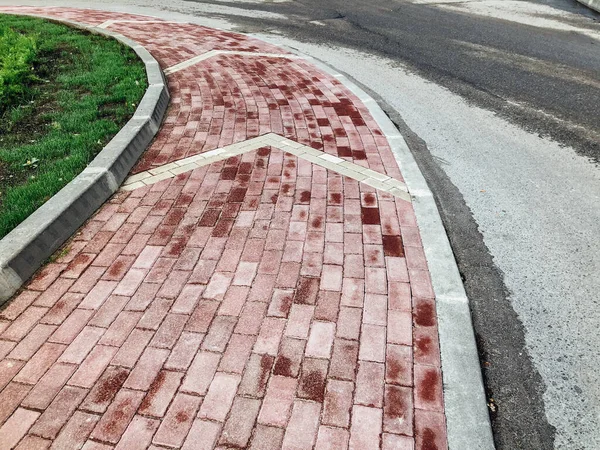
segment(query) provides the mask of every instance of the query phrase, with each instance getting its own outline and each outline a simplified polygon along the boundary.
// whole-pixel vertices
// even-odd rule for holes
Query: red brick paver
[[[0,448],[202,448],[445,449],[446,439],[435,303],[412,204],[270,145],[199,168],[139,189],[118,193],[77,233],[64,256],[46,266],[0,313]],[[138,173],[174,161],[271,132],[400,180],[401,175],[387,141],[364,105],[334,78],[297,58],[255,56],[250,53],[286,54],[281,49],[244,36],[188,24],[176,24],[134,15],[57,8],[4,8],[9,11],[58,17],[106,26],[147,46],[164,69],[214,49],[247,53],[222,53],[167,76],[172,99],[163,127],[133,172]]]

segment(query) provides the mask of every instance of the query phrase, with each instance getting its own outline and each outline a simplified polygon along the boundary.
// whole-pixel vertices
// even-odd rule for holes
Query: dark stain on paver
[[[404,257],[403,241],[401,237],[397,236],[383,235],[382,239],[384,251],[385,256],[398,257]],[[386,232],[393,232],[391,230],[391,225],[386,227]],[[388,227],[390,230],[388,231]]]
[[[274,369],[273,374],[283,376],[290,377],[294,377],[291,370],[291,361],[287,356],[279,355],[276,361]]]
[[[392,380],[396,380],[400,375],[402,372],[402,365],[396,360],[392,358],[388,358],[386,362],[387,362],[386,368],[388,373],[388,378]]]
[[[290,192],[291,188],[291,187],[288,183],[282,185],[282,193],[284,194],[288,194]]]
[[[292,169],[296,167],[296,162],[294,160],[290,159],[291,160],[288,160],[285,166],[286,167]]]
[[[237,172],[237,167],[224,167],[221,173],[221,180],[235,180],[235,179]]]
[[[300,304],[315,304],[318,291],[318,287],[320,282],[320,278],[301,277],[298,286],[293,302]]]
[[[118,276],[125,265],[124,261],[120,260],[118,260],[110,267],[109,272],[108,271],[109,276],[114,277]]]
[[[205,211],[199,223],[199,226],[206,226],[211,227],[215,225],[217,221],[220,214],[220,211],[216,209],[210,209],[206,211]]]
[[[246,188],[234,188],[230,193],[227,199],[228,204],[229,203],[240,203],[244,200],[247,190]]]
[[[342,197],[341,193],[331,193],[330,196],[332,205],[333,204],[341,204],[341,201]]]
[[[271,197],[271,201],[274,205],[275,204],[277,203],[278,195],[279,194],[273,194]]]
[[[426,371],[424,378],[420,381],[419,385],[418,394],[421,399],[428,402],[435,402],[438,389],[438,385],[439,379],[437,371],[435,369],[431,369]]]
[[[128,376],[128,371],[124,370],[118,372],[103,380],[96,391],[94,397],[90,400],[94,403],[104,403],[110,401],[114,397],[125,381]]]
[[[157,393],[163,385],[166,378],[166,372],[161,371],[152,383],[149,389],[147,394],[142,402],[140,406],[140,411],[144,411],[150,407],[153,400]]]
[[[305,377],[302,377],[300,390],[305,394],[306,398],[313,400],[322,404],[324,400],[325,384],[325,380],[323,376],[319,371],[313,371],[308,373]]]
[[[374,194],[372,193],[368,193],[364,195],[363,199],[366,205],[368,206],[372,206],[376,204],[376,198]]]
[[[180,411],[176,414],[175,419],[178,423],[183,423],[189,420],[190,417],[188,413],[184,411]]]
[[[415,339],[415,345],[416,349],[415,356],[419,355],[420,356],[426,356],[431,352],[432,348],[432,339],[428,336],[422,336]]]
[[[311,192],[309,191],[303,191],[300,196],[300,202],[305,203],[310,202]]]
[[[367,157],[366,152],[362,151],[354,151],[353,150],[352,155],[355,160],[367,160]]]
[[[404,416],[409,405],[406,405],[404,400],[400,389],[394,386],[388,386],[386,390],[386,402],[384,412],[386,418],[392,420],[396,420]]]
[[[271,153],[270,148],[266,147],[261,147],[263,148],[258,149],[257,154],[262,157],[268,156]]]
[[[312,222],[312,227],[315,228],[320,228],[322,224],[322,218],[320,217],[316,217]]]
[[[429,428],[424,428],[422,436],[422,444],[420,450],[440,450],[435,442],[436,440],[436,435],[433,430]]]
[[[371,208],[361,207],[361,213],[362,223],[366,225],[379,225],[380,221],[379,208]]]
[[[258,390],[261,391],[265,389],[267,382],[273,363],[274,358],[272,356],[264,354],[266,355],[262,355],[260,363],[261,371],[258,386]]]
[[[432,304],[426,301],[422,301],[416,306],[415,317],[415,321],[417,325],[428,327],[435,325],[435,310]]]

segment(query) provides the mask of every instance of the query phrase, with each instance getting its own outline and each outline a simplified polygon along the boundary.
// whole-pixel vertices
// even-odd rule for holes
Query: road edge
[[[595,11],[600,12],[600,0],[576,0],[580,3],[586,6]]]
[[[42,15],[10,13],[17,15],[27,15],[44,19],[115,39],[134,50],[145,66],[148,82],[148,87],[133,116],[82,172],[0,241],[0,305],[9,300],[13,295],[65,241],[71,237],[79,228],[118,188],[158,131],[169,103],[169,94],[166,80],[156,59],[140,44],[118,33],[77,22]]]
[[[389,117],[374,99],[346,75],[324,62],[287,45],[261,35],[249,34],[255,38],[272,43],[300,56],[337,79],[363,102],[387,138],[410,193],[422,240],[436,298],[443,381],[444,402],[447,425],[448,444],[450,450],[491,450],[495,449],[487,403],[468,299],[454,255],[433,195],[404,138]]]

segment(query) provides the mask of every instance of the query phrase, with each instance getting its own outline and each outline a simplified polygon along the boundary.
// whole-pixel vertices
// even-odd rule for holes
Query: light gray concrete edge
[[[406,142],[394,124],[374,99],[348,77],[326,63],[279,42],[275,39],[266,39],[262,35],[257,39],[266,40],[301,56],[340,81],[365,104],[387,138],[400,168],[411,196],[432,280],[436,300],[443,379],[445,412],[446,416],[449,450],[491,450],[495,448],[469,305],[469,301],[466,294],[454,255],[433,196]]]
[[[600,12],[600,0],[576,0],[580,3],[598,12]]]
[[[148,87],[133,116],[96,157],[80,174],[0,241],[0,305],[7,301],[39,268],[119,187],[131,169],[158,131],[169,102],[169,95],[165,78],[157,62],[144,47],[120,34],[80,23],[35,15],[55,22],[64,24],[93,33],[113,38],[132,48],[145,65],[148,81]]]

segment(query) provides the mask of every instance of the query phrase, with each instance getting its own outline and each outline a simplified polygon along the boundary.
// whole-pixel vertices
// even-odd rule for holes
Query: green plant
[[[32,35],[21,35],[5,25],[0,24],[0,117],[4,116],[7,109],[21,98],[25,93],[27,84],[35,77],[32,63],[36,55],[37,46],[36,43],[36,37]]]

